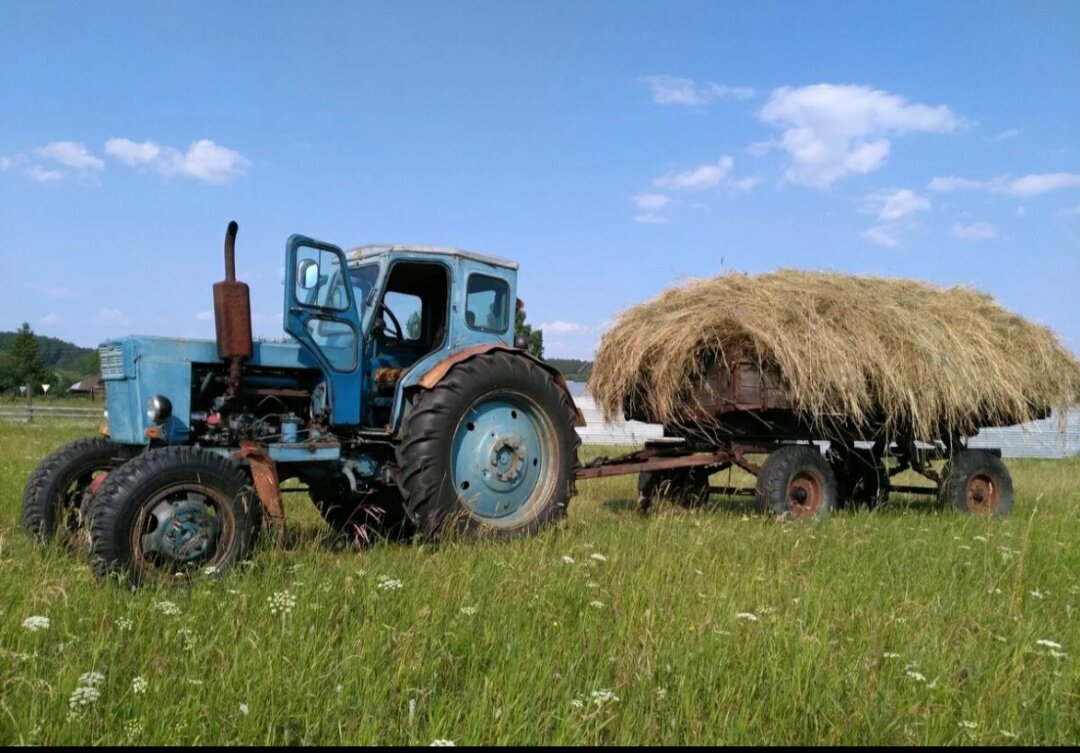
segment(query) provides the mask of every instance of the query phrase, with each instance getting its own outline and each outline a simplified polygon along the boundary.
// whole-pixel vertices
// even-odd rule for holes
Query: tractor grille
[[[123,348],[119,343],[115,345],[106,345],[100,349],[101,374],[104,380],[120,380],[126,378]]]

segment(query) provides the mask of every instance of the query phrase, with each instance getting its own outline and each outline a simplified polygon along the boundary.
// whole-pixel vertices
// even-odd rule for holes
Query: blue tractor
[[[576,481],[579,416],[560,373],[529,353],[515,336],[517,263],[458,250],[409,246],[365,246],[349,252],[296,234],[287,240],[284,286],[284,342],[253,342],[248,287],[235,279],[235,223],[230,223],[225,242],[226,279],[214,286],[216,342],[134,336],[104,342],[100,350],[108,413],[100,436],[76,441],[47,456],[29,479],[23,498],[23,524],[37,540],[79,540],[89,533],[92,568],[100,579],[118,574],[134,585],[156,576],[222,572],[250,552],[266,517],[283,533],[282,481],[297,478],[334,532],[355,542],[416,535],[430,540],[452,532],[506,537],[531,534],[564,515]]]

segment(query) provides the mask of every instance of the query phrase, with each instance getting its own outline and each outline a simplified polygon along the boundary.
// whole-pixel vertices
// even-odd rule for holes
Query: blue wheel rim
[[[513,527],[528,522],[551,493],[556,465],[554,434],[550,421],[534,403],[523,396],[514,394],[491,394],[475,402],[463,416],[455,431],[452,444],[452,479],[459,501],[473,517],[495,527]]]

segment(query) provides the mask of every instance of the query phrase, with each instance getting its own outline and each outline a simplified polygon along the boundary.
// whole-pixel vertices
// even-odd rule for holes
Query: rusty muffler
[[[252,328],[250,306],[250,292],[247,284],[236,280],[235,265],[235,241],[239,225],[234,221],[230,221],[226,233],[224,246],[225,256],[225,280],[214,284],[213,289],[217,345],[219,357],[228,362],[229,366],[226,400],[234,398],[238,392],[242,373],[242,361],[251,357],[253,352]]]

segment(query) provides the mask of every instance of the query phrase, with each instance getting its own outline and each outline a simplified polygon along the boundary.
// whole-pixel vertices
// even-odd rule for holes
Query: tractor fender
[[[584,417],[574,400],[570,392],[564,376],[555,368],[524,350],[497,343],[474,345],[456,352],[441,361],[424,373],[417,383],[421,389],[430,389],[438,385],[451,369],[456,365],[486,353],[498,351],[502,351],[526,358],[532,361],[550,374],[556,383],[567,395],[574,407],[575,413],[575,427],[586,426]]]

